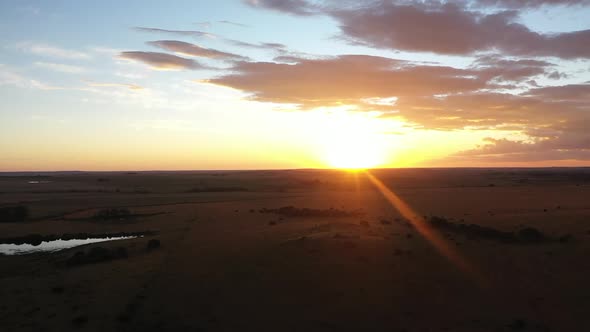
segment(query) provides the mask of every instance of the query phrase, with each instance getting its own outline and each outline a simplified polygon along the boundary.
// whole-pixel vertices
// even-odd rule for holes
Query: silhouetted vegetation
[[[193,188],[188,191],[190,193],[213,192],[244,192],[248,191],[248,189],[243,187],[231,186],[219,186],[217,187],[197,187]]]
[[[1,207],[0,210],[0,222],[19,222],[24,221],[28,218],[29,214],[28,207],[20,205],[19,206]]]
[[[112,249],[101,247],[92,247],[88,252],[80,251],[77,252],[72,256],[66,260],[66,266],[75,266],[95,263],[107,261],[115,259],[128,258],[127,250],[123,247],[119,247]]]
[[[540,231],[532,227],[527,227],[518,231],[517,236],[521,241],[532,242],[541,242],[547,240],[547,237]]]
[[[463,234],[468,236],[503,242],[518,243],[540,243],[554,240],[536,228],[528,227],[522,229],[515,233],[515,232],[504,231],[489,227],[474,224],[456,223],[442,217],[433,216],[426,220],[432,226],[440,230]]]
[[[105,209],[102,209],[96,212],[93,218],[98,219],[106,220],[109,219],[116,219],[128,217],[132,215],[130,210],[125,208],[109,208]]]
[[[348,211],[331,208],[327,209],[322,209],[298,208],[291,206],[280,207],[282,208],[272,209],[268,209],[264,208],[258,211],[261,213],[273,213],[289,217],[351,217],[360,216],[364,214],[361,210]]]
[[[150,239],[147,244],[146,248],[149,250],[152,250],[160,248],[161,244],[160,240],[156,239]]]

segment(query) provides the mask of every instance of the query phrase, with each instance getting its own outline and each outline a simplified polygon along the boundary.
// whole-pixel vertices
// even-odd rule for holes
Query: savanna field
[[[581,169],[385,169],[359,172],[311,170],[224,172],[146,172],[14,174],[1,177],[1,206],[25,206],[30,213],[24,221],[0,223],[2,239],[71,234],[88,236],[124,233],[138,237],[84,245],[59,251],[0,256],[1,299],[0,318],[6,331],[61,331],[74,328],[97,331],[177,330],[228,331],[242,330],[283,331],[431,331],[584,331],[587,327],[585,316],[590,307],[590,291],[585,285],[590,273],[588,260],[590,171]],[[369,171],[423,219],[401,214],[367,177]],[[419,227],[426,227],[443,238],[442,248],[425,235]],[[82,251],[87,259],[73,258]]]
[[[0,332],[135,331],[265,332],[590,332],[590,0],[114,0],[86,1],[0,0]]]

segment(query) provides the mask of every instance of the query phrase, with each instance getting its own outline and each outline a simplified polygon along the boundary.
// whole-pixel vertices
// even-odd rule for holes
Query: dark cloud
[[[549,76],[549,73],[554,65],[550,62],[533,59],[508,59],[495,55],[479,57],[475,62],[473,67],[480,69],[484,75],[503,81],[519,81],[539,75],[544,75]]]
[[[590,0],[477,0],[474,4],[481,6],[492,6],[504,8],[511,8],[515,9],[520,8],[532,8],[544,6],[590,6]]]
[[[489,164],[495,162],[535,162],[565,160],[590,161],[590,136],[586,136],[581,142],[584,142],[585,146],[570,146],[559,144],[564,140],[560,138],[537,141],[516,141],[505,139],[498,139],[488,138],[484,141],[487,143],[476,148],[460,152],[450,157],[451,160],[466,161]]]
[[[315,13],[315,5],[305,0],[243,0],[243,2],[253,7],[258,7],[277,11],[291,14],[304,16],[311,15]]]
[[[236,40],[230,39],[226,39],[226,43],[227,42],[232,45],[240,47],[250,48],[257,49],[269,50],[281,52],[285,52],[287,50],[287,46],[283,44],[279,43],[266,42],[260,43],[252,43]]]
[[[161,40],[159,41],[154,41],[148,42],[148,44],[165,50],[185,55],[218,59],[229,60],[246,60],[247,58],[243,56],[231,53],[229,53],[213,49],[205,48],[201,47],[197,45],[185,42],[172,40]]]
[[[195,30],[172,30],[156,28],[144,27],[134,27],[135,30],[143,32],[156,33],[175,35],[179,36],[198,37],[216,37],[213,34],[206,32]]]
[[[377,48],[454,55],[470,55],[480,52],[497,51],[507,55],[522,56],[549,56],[567,59],[590,58],[590,30],[585,30],[547,34],[533,31],[518,21],[520,9],[545,5],[590,5],[589,0],[568,1],[562,0],[484,0],[472,2],[404,1],[372,1],[350,2],[323,1],[321,5],[302,0],[248,0],[253,6],[302,15],[320,14],[330,16],[338,21],[343,37],[353,43]],[[512,10],[477,11],[489,6],[508,7]]]
[[[556,86],[544,87],[531,90],[525,93],[527,96],[531,96],[547,100],[555,100],[587,103],[589,112],[590,110],[590,84],[586,83],[587,84],[575,84],[563,86]]]
[[[456,55],[467,55],[479,52],[498,50],[504,54],[520,56],[553,56],[563,58],[590,58],[590,48],[585,45],[590,44],[590,30],[559,33],[549,35],[536,32],[517,22],[518,13],[514,11],[504,11],[491,14],[469,11],[451,3],[434,7],[418,3],[413,5],[397,5],[386,3],[379,3],[378,5],[347,11],[337,11],[332,14],[339,21],[341,30],[344,36],[355,42],[378,48]]]
[[[119,55],[120,58],[142,62],[155,69],[168,70],[193,69],[201,69],[206,68],[197,62],[191,59],[188,59],[164,53],[154,52],[128,51],[126,52],[121,52]]]

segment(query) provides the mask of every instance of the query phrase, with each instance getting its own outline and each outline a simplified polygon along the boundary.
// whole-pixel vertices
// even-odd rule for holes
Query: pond
[[[100,237],[96,238],[74,239],[63,240],[59,239],[55,240],[41,242],[39,245],[25,244],[0,243],[0,254],[7,255],[21,255],[42,252],[54,252],[79,246],[87,244],[110,241],[122,240],[134,238],[139,236],[120,236],[118,237]]]

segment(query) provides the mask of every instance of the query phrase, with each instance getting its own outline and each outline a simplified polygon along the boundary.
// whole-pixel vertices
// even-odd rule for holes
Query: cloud
[[[154,52],[130,51],[119,53],[119,57],[125,59],[142,62],[150,66],[151,68],[161,70],[170,70],[193,69],[199,69],[206,68],[197,62],[191,59],[188,59],[177,56],[164,53]]]
[[[208,21],[205,21],[201,22],[197,22],[194,24],[204,29],[210,29],[212,25],[212,23]]]
[[[346,104],[358,104],[361,99],[380,97],[385,98],[394,96],[399,97],[454,93],[479,89],[486,86],[486,80],[478,77],[476,71],[468,69],[456,69],[451,67],[415,65],[405,61],[373,56],[359,55],[345,55],[324,59],[300,59],[294,64],[263,62],[239,62],[231,69],[234,73],[209,80],[213,83],[243,90],[252,94],[252,98],[261,101],[281,103],[298,104],[305,108]]]
[[[172,30],[156,28],[146,27],[133,27],[136,31],[152,33],[157,33],[175,35],[179,36],[198,37],[204,37],[213,38],[217,37],[214,34],[197,30]]]
[[[542,95],[530,95],[537,89],[533,89],[518,95],[508,93],[490,92],[474,92],[451,95],[442,97],[430,96],[422,96],[414,98],[400,98],[396,105],[399,110],[399,114],[409,121],[420,124],[425,127],[439,129],[462,129],[468,127],[483,129],[494,129],[498,126],[509,125],[522,131],[531,130],[543,126],[556,128],[558,124],[573,121],[579,121],[587,116],[590,105],[589,99],[585,99],[581,96],[576,97],[572,96],[568,99],[556,97],[552,97],[548,94]],[[572,88],[568,85],[551,88],[557,96]]]
[[[108,83],[92,82],[88,82],[86,83],[90,86],[97,87],[109,87],[122,88],[126,88],[132,90],[141,90],[145,88],[143,87],[135,84],[117,83]]]
[[[86,60],[92,57],[86,53],[74,50],[66,49],[51,45],[40,43],[26,42],[22,42],[17,44],[17,48],[25,52],[41,56],[60,58],[74,60]]]
[[[522,56],[552,56],[566,59],[581,58],[590,58],[590,48],[585,45],[590,44],[590,30],[586,30],[551,34],[543,34],[533,31],[516,21],[518,13],[514,11],[504,11],[488,14],[467,10],[449,3],[439,6],[421,4],[405,5],[397,5],[381,2],[374,6],[354,10],[334,12],[332,16],[339,21],[342,34],[351,41],[378,48],[453,55],[468,55],[480,52],[497,50],[504,54]]]
[[[590,136],[586,136],[580,143],[584,142],[584,146],[573,146],[569,147],[559,145],[560,139],[552,139],[533,142],[503,139],[497,139],[489,138],[485,139],[486,144],[481,145],[476,148],[460,152],[451,156],[450,160],[476,162],[489,164],[495,162],[529,162],[548,161],[567,160],[590,161]]]
[[[352,43],[365,45],[373,48],[419,52],[428,52],[449,55],[471,55],[482,52],[497,51],[506,55],[523,56],[546,56],[567,59],[590,58],[590,30],[585,30],[546,34],[533,31],[518,21],[520,9],[545,5],[589,5],[589,1],[541,0],[485,0],[465,3],[473,6],[461,6],[461,2],[415,1],[372,1],[350,2],[322,1],[321,5],[303,0],[254,0],[246,2],[252,6],[301,15],[321,14],[334,18],[339,24],[342,36]],[[510,10],[489,11],[489,5],[514,8]]]
[[[165,50],[177,53],[184,55],[202,57],[218,59],[229,60],[245,60],[246,57],[239,55],[220,51],[213,49],[204,48],[197,45],[185,42],[172,40],[162,40],[160,41],[156,41],[148,42],[148,44]]]
[[[590,104],[590,84],[586,83],[587,84],[574,84],[563,86],[552,86],[539,88],[530,90],[525,93],[525,95],[544,99],[549,100],[571,101],[576,102],[585,102]]]
[[[276,51],[280,52],[284,52],[287,50],[287,46],[283,44],[279,43],[266,42],[258,43],[252,43],[236,40],[230,39],[226,39],[226,42],[235,46],[248,48],[268,50]]]
[[[63,87],[50,85],[35,79],[27,77],[23,75],[17,71],[5,65],[0,64],[0,86],[6,85],[15,87],[20,88],[29,88],[45,90],[57,90],[66,89]]]
[[[479,0],[474,3],[480,6],[493,6],[503,8],[532,8],[544,6],[590,6],[590,0]]]
[[[34,62],[35,66],[47,69],[54,71],[65,73],[75,74],[79,74],[87,72],[85,68],[78,66],[69,65],[57,63],[43,62]]]
[[[243,0],[243,2],[250,6],[255,7],[259,7],[273,10],[286,13],[303,16],[312,15],[315,13],[315,7],[316,6],[305,0]]]
[[[550,76],[557,72],[551,69],[556,65],[552,63],[535,59],[507,59],[497,55],[487,55],[479,58],[475,61],[474,66],[482,71],[489,76],[502,81],[519,81],[540,75]]]
[[[546,61],[535,59],[511,59],[496,55],[477,58],[472,65],[462,69],[366,55],[344,55],[335,57],[310,59],[288,57],[288,63],[262,62],[236,62],[231,73],[210,80],[207,82],[245,91],[255,101],[294,105],[300,109],[336,106],[348,106],[359,111],[381,110],[383,115],[402,119],[410,126],[419,129],[444,130],[492,130],[518,132],[531,140],[519,142],[497,142],[488,140],[485,146],[455,157],[475,156],[482,159],[494,154],[496,158],[506,161],[508,157],[522,160],[540,158],[546,152],[546,158],[582,158],[590,146],[590,84],[574,84],[558,86],[520,88],[523,84],[540,75],[546,75],[552,71],[555,65]],[[519,88],[509,92],[499,92],[513,86]]]
[[[219,20],[221,21],[216,21],[219,23],[229,25],[245,28],[249,27],[248,25],[236,22],[225,20]]]
[[[41,10],[40,8],[35,6],[27,5],[28,6],[24,6],[17,8],[17,12],[18,11],[25,14],[29,14],[34,16],[38,16],[41,12]]]

